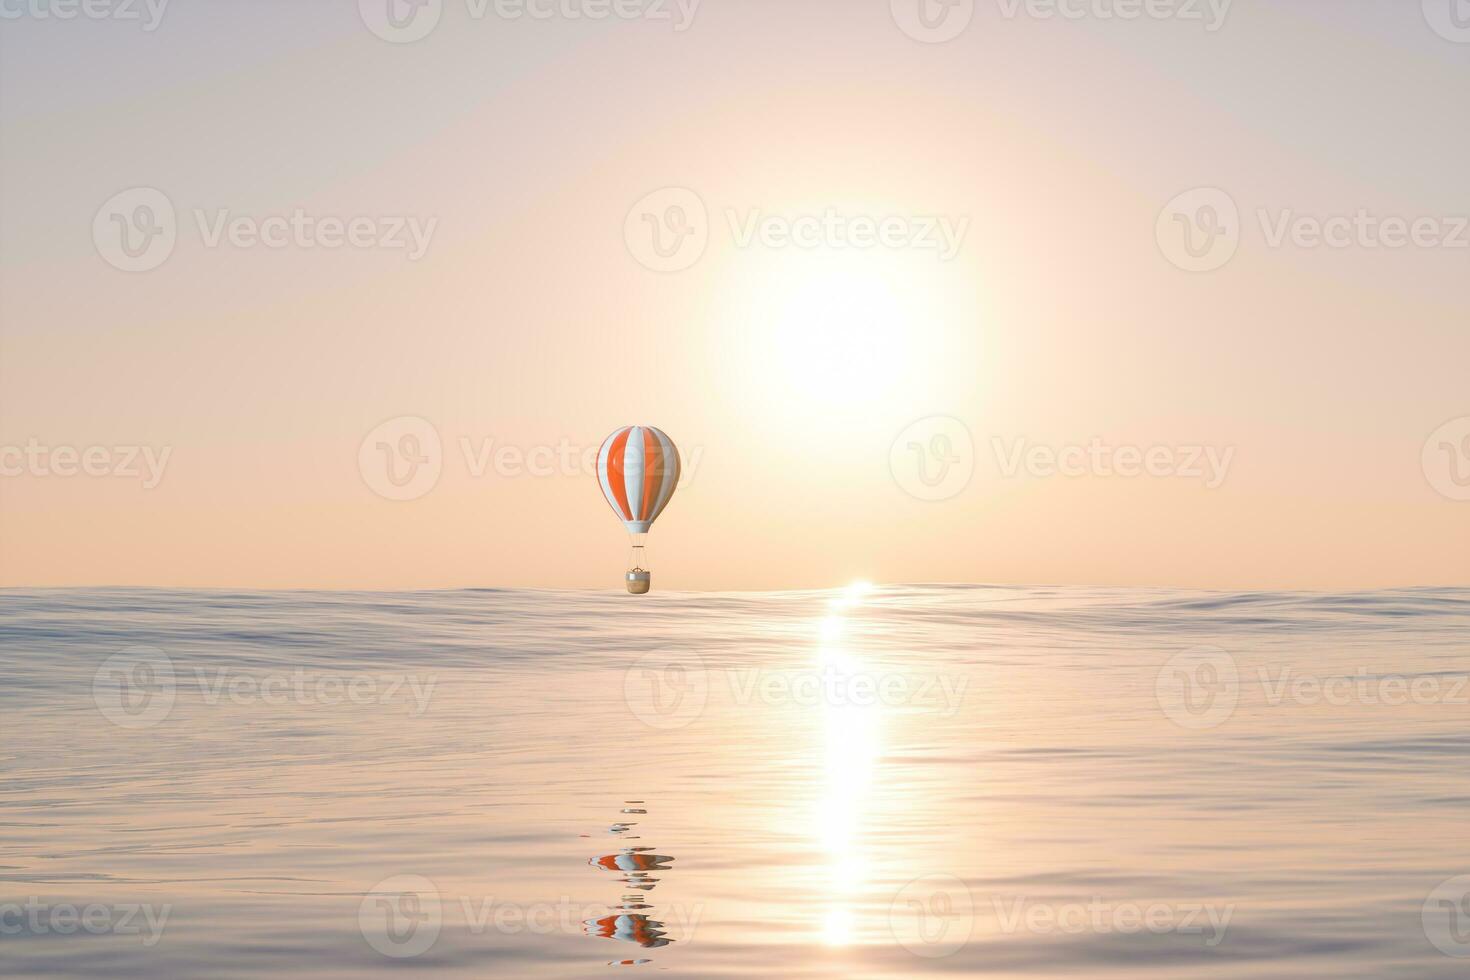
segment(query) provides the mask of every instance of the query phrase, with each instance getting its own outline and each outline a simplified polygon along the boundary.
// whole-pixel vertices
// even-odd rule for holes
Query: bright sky
[[[779,589],[854,580],[1327,588],[1470,583],[1469,129],[1470,35],[1436,3],[1155,1],[1133,20],[1127,0],[1070,0],[1056,17],[1042,0],[985,0],[916,10],[916,0],[533,1],[546,18],[508,18],[476,0],[312,4],[210,0],[135,6],[142,20],[39,17],[29,0],[5,0],[0,56],[0,584],[387,588],[477,586],[620,587],[627,539],[580,458],[620,424],[656,424],[682,447],[687,478],[650,536],[655,589]]]

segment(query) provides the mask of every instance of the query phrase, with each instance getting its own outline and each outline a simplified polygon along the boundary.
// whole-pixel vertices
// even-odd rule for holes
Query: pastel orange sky
[[[0,584],[355,588],[620,587],[628,540],[579,458],[620,424],[656,424],[682,448],[687,478],[650,536],[658,589],[778,589],[870,580],[1311,588],[1470,584],[1470,325],[1467,314],[1470,46],[1417,4],[1234,2],[1221,20],[1104,18],[1108,3],[1077,3],[1075,18],[984,0],[952,39],[916,36],[898,1],[668,3],[670,17],[509,19],[451,0],[422,39],[377,37],[371,6],[197,3],[168,5],[155,27],[114,21],[7,19],[0,50]],[[441,443],[422,493],[388,500],[377,442],[423,432],[421,418]],[[142,202],[171,208],[177,240],[156,266],[118,250]]]

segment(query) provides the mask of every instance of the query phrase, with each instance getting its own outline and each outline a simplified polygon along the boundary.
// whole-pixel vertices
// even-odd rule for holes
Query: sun
[[[775,324],[786,353],[781,359],[790,384],[827,403],[862,402],[886,391],[896,379],[894,371],[904,340],[902,312],[894,294],[884,281],[847,269],[836,269],[812,278],[795,287],[775,315]]]
[[[764,280],[760,295],[753,303],[747,326],[753,363],[750,369],[768,398],[834,412],[855,412],[880,404],[904,379],[911,360],[912,327],[909,313],[892,274],[869,255],[807,255],[771,270]]]

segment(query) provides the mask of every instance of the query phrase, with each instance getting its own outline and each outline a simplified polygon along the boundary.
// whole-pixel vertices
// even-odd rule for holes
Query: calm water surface
[[[1470,962],[1470,786],[1470,589],[1336,595],[912,586],[847,591],[725,595],[478,591],[391,594],[118,590],[0,592],[0,973],[9,976],[601,976],[623,969],[669,976],[1465,977]]]

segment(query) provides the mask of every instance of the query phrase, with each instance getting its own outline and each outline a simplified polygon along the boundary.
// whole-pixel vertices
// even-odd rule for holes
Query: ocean
[[[497,976],[594,978],[622,968],[674,977],[1463,978],[1470,963],[1470,589],[1422,589],[1336,594],[912,585],[726,594],[478,590],[394,593],[112,589],[0,591],[0,974],[11,977]]]

